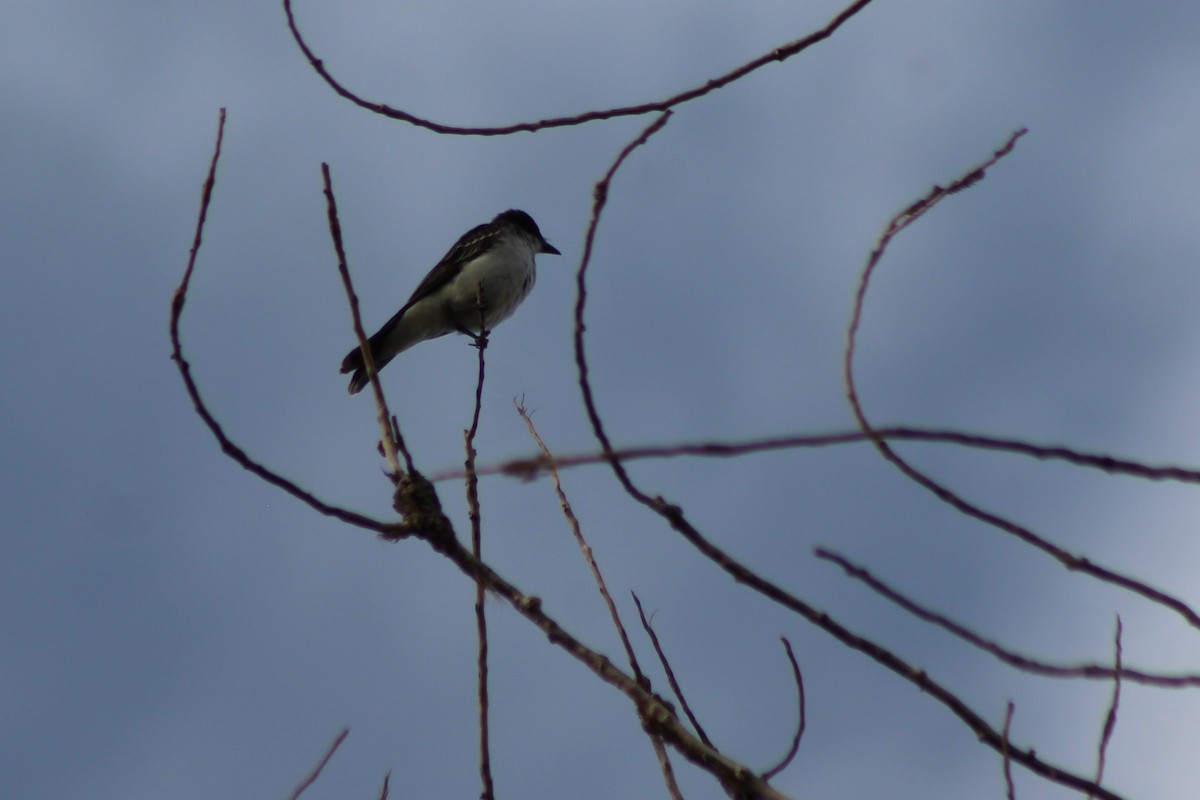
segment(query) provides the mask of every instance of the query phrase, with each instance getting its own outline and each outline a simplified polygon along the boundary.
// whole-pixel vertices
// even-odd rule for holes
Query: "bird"
[[[536,279],[535,255],[540,254],[561,255],[560,251],[546,241],[532,217],[523,210],[511,209],[498,214],[491,222],[476,226],[462,235],[419,284],[404,306],[367,341],[376,370],[382,370],[395,356],[420,342],[457,332],[471,337],[477,346],[486,346],[486,333],[511,315],[531,291]],[[346,355],[341,365],[340,373],[353,373],[347,389],[352,396],[369,383],[361,349],[356,347]]]

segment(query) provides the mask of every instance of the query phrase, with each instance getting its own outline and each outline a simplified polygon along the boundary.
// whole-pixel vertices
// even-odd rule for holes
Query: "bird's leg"
[[[478,333],[469,329],[462,325],[456,324],[454,328],[456,332],[469,338],[472,340],[471,345],[478,348],[482,349],[486,348],[490,331],[485,329]]]
[[[472,331],[461,326],[457,326],[456,331],[472,339],[471,346],[481,349],[486,349],[488,342],[489,330],[482,330],[479,334]]]
[[[482,280],[477,286],[475,302],[474,306],[477,310],[479,315],[479,334],[459,328],[459,330],[469,336],[473,340],[472,345],[480,349],[486,349],[490,332],[486,327],[486,316],[487,304]]]

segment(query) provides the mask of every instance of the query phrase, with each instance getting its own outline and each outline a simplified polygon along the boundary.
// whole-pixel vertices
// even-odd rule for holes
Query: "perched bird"
[[[511,315],[530,292],[536,279],[535,256],[540,253],[560,255],[559,251],[544,239],[536,223],[528,213],[515,209],[502,212],[489,223],[476,226],[463,235],[421,282],[405,305],[368,340],[376,370],[380,370],[398,354],[420,342],[455,332],[470,336],[482,345],[481,335]],[[343,360],[340,372],[353,372],[349,385],[350,394],[357,394],[368,382],[360,347],[355,347]]]

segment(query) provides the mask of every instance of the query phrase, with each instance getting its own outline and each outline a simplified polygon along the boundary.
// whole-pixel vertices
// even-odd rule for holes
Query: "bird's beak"
[[[543,239],[541,243],[540,253],[548,254],[561,255],[560,251]]]

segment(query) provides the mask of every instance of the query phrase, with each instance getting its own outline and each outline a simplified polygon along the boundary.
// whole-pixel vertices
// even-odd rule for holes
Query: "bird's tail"
[[[364,388],[369,381],[363,360],[362,351],[358,346],[347,354],[343,361],[340,369],[341,373],[353,372],[347,389],[351,395],[356,394]],[[377,369],[380,365],[376,362]],[[375,350],[372,346],[373,355]]]
[[[436,323],[438,309],[414,315],[409,306],[405,306],[387,323],[367,340],[376,370],[382,370],[396,355],[423,340],[443,335],[450,330],[436,330],[430,335],[430,313]],[[344,373],[353,372],[348,388],[350,394],[356,394],[369,383],[360,348],[356,347],[344,357],[340,371]]]

